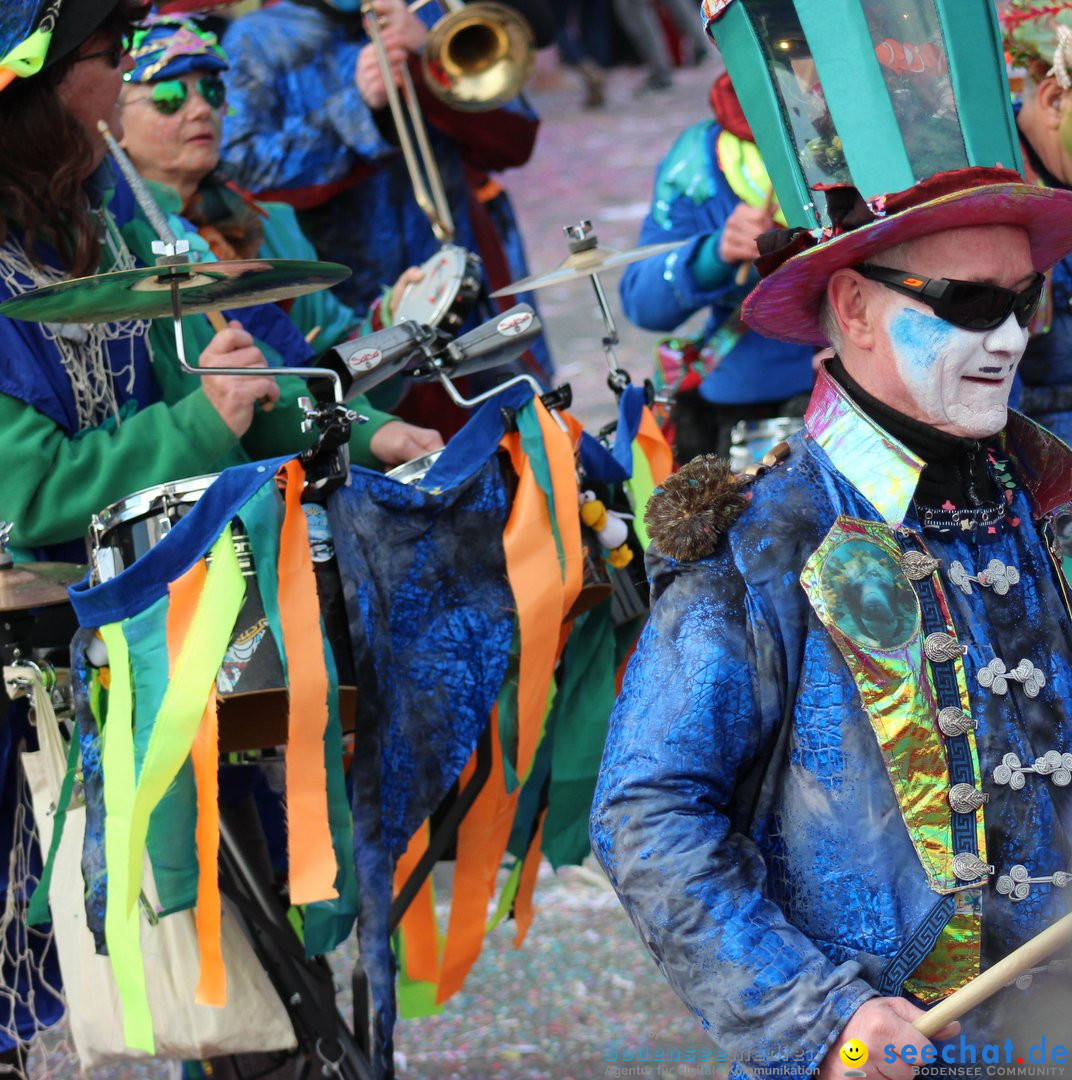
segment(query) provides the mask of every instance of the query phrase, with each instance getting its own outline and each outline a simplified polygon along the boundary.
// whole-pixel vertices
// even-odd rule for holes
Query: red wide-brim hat
[[[971,168],[933,176],[908,190],[864,203],[853,189],[829,189],[831,212],[837,202],[844,214],[829,238],[817,237],[804,230],[776,230],[760,238],[761,257],[755,263],[764,277],[742,304],[742,319],[757,332],[778,340],[817,347],[829,345],[818,323],[828,280],[835,271],[864,263],[890,247],[944,230],[981,225],[1019,226],[1028,233],[1034,269],[1044,272],[1072,250],[1072,192],[1027,184],[1018,173],[1007,169]]]

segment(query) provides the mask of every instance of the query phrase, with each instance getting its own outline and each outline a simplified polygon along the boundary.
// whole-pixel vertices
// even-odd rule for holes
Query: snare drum
[[[385,475],[402,484],[419,486],[420,483],[445,450],[441,448],[399,465],[387,471]]]
[[[420,266],[425,277],[406,289],[395,310],[394,323],[407,319],[431,326],[439,327],[451,334],[457,333],[465,322],[479,297],[482,281],[482,262],[478,256],[457,245],[447,244]]]
[[[248,579],[244,602],[216,681],[220,704],[220,751],[254,750],[285,744],[287,722],[286,685],[279,650],[265,615],[249,541],[239,521],[232,522],[232,536],[243,575]],[[94,584],[116,576],[163,539],[217,478],[213,474],[150,487],[121,499],[93,516],[89,536],[90,561]],[[329,523],[325,509],[315,502],[304,503],[321,613],[338,668],[340,687],[340,707],[345,727],[352,727],[356,700],[347,618]]]
[[[758,462],[775,446],[803,428],[804,422],[802,417],[777,417],[760,420],[743,420],[734,425],[731,432],[730,465],[733,472],[738,473]]]

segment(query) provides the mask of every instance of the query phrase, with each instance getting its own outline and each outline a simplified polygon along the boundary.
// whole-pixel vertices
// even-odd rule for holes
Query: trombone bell
[[[455,109],[477,112],[497,108],[518,94],[531,73],[534,65],[535,45],[532,32],[526,21],[511,9],[495,2],[475,2],[452,11],[436,22],[429,32],[423,55],[423,66],[426,84],[435,95]]]

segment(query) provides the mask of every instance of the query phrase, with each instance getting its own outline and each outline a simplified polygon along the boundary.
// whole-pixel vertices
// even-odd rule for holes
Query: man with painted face
[[[937,176],[869,205],[848,187],[831,190],[832,236],[785,230],[760,239],[762,280],[743,306],[749,326],[776,339],[835,349],[837,356],[819,371],[804,430],[777,449],[752,481],[736,482],[717,459],[700,457],[663,484],[648,509],[653,608],[612,719],[592,817],[592,846],[659,967],[716,1043],[749,1074],[842,1076],[841,1048],[855,1039],[868,1047],[867,1076],[906,1077],[912,1062],[936,1062],[983,1074],[982,1045],[1008,1039],[1024,1059],[1029,1045],[1067,1043],[1068,986],[1046,962],[1026,990],[1008,986],[929,1043],[912,1020],[1070,910],[1072,802],[1067,786],[1072,738],[1072,641],[1067,573],[1056,539],[1072,509],[1072,451],[1006,405],[1048,268],[1072,249],[1072,195],[1029,185],[1005,169],[969,168]]]

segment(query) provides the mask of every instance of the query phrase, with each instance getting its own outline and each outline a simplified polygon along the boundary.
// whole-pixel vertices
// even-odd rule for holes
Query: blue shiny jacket
[[[624,312],[633,323],[648,330],[671,333],[696,312],[709,309],[703,340],[710,341],[727,321],[756,281],[755,273],[744,287],[735,284],[736,266],[726,265],[723,281],[711,289],[698,284],[692,267],[699,248],[713,234],[718,234],[740,201],[718,165],[717,142],[723,128],[711,119],[686,129],[661,161],[656,174],[652,204],[640,230],[638,245],[685,241],[678,249],[628,266],[619,286]],[[812,386],[811,348],[768,339],[751,330],[746,330],[700,387],[701,396],[718,404],[746,404],[785,399],[807,391]]]
[[[791,457],[754,483],[750,504],[709,556],[688,563],[651,551],[652,612],[613,714],[591,821],[592,845],[642,938],[670,982],[716,1043],[756,1075],[782,1075],[770,1063],[789,1060],[788,1074],[807,1076],[859,1006],[871,996],[904,994],[925,1005],[941,999],[1069,910],[1070,896],[1053,882],[1031,884],[1022,900],[1007,896],[1014,866],[1044,878],[1072,869],[1072,793],[1055,773],[998,771],[1009,753],[1029,767],[1048,751],[1072,752],[1072,634],[1060,568],[1072,496],[1072,453],[1045,432],[1013,413],[993,468],[1007,503],[977,529],[940,531],[920,521],[911,500],[923,464],[860,413],[824,371],[817,381],[804,432],[790,439]],[[968,1041],[1012,1035],[1052,996],[1052,975],[1038,974],[1029,990],[1006,989],[964,1019]],[[998,660],[1026,680],[995,680]],[[1049,1037],[1067,1035],[1067,998],[1062,1026]]]

